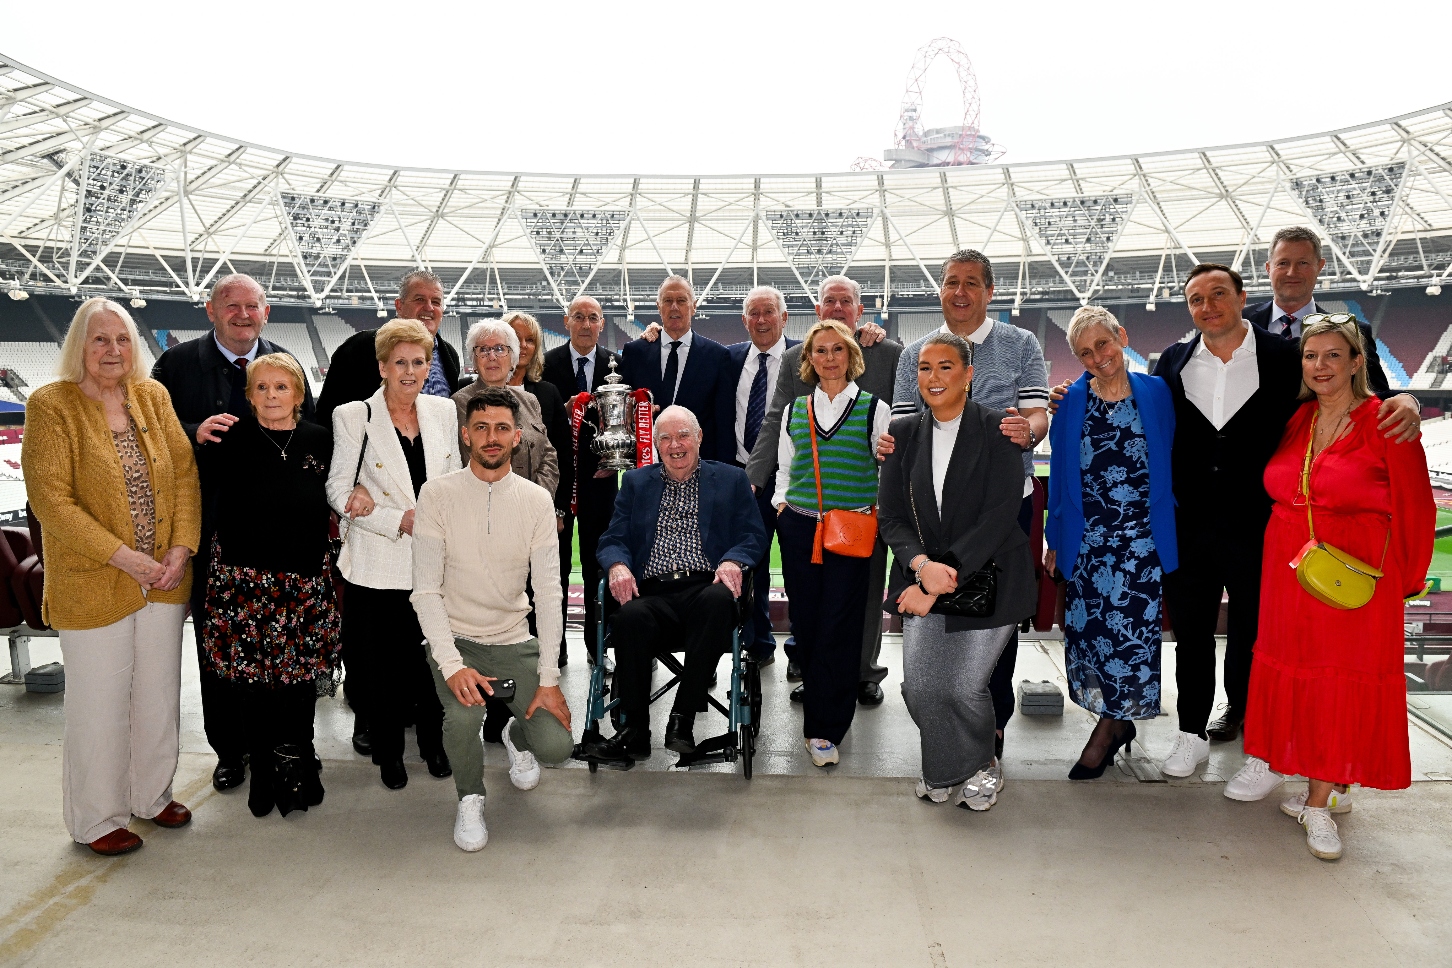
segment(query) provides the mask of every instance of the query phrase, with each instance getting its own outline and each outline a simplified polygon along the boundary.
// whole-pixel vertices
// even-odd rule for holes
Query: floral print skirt
[[[325,564],[322,575],[310,576],[232,566],[222,563],[215,542],[208,584],[202,635],[209,666],[221,677],[235,682],[269,686],[316,682],[320,695],[332,695],[341,676],[341,620],[329,565]]]

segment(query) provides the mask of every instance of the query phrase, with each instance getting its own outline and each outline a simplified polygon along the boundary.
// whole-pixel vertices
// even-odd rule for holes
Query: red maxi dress
[[[1276,772],[1344,784],[1356,783],[1383,790],[1409,787],[1411,778],[1404,667],[1404,598],[1421,591],[1433,552],[1436,511],[1421,441],[1396,444],[1377,431],[1379,401],[1372,397],[1351,412],[1352,429],[1314,458],[1311,471],[1311,506],[1317,538],[1374,566],[1386,559],[1372,600],[1362,608],[1345,610],[1328,607],[1303,590],[1290,563],[1310,537],[1300,477],[1317,403],[1310,400],[1294,415],[1264,475],[1265,487],[1275,503],[1265,536],[1258,636],[1254,650],[1244,737],[1245,753],[1267,760]]]

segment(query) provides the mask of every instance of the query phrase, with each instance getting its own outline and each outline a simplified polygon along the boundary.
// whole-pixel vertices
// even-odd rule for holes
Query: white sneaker
[[[1188,777],[1194,774],[1199,763],[1208,761],[1209,751],[1209,740],[1194,734],[1181,731],[1177,731],[1170,753],[1163,762],[1160,768],[1162,773],[1168,776],[1180,778]]]
[[[959,807],[978,812],[988,811],[995,803],[1003,785],[1000,767],[996,758],[989,766],[981,770],[963,784],[954,803]]]
[[[483,795],[466,795],[459,802],[454,831],[454,841],[459,848],[467,852],[474,852],[482,849],[488,843],[488,832],[483,817],[484,799]]]
[[[1304,807],[1297,820],[1305,828],[1308,849],[1317,858],[1325,860],[1337,860],[1342,854],[1342,846],[1335,821],[1331,817],[1329,808]]]
[[[1270,769],[1267,761],[1254,757],[1248,757],[1244,765],[1226,785],[1223,796],[1241,802],[1253,802],[1263,799],[1280,786],[1285,779],[1282,775]]]
[[[1327,808],[1331,814],[1346,814],[1351,812],[1353,806],[1350,791],[1340,792],[1333,787],[1327,803]],[[1297,819],[1306,806],[1309,791],[1303,791],[1285,800],[1280,804],[1280,808],[1283,813]]]
[[[824,767],[830,764],[837,764],[839,760],[839,753],[837,747],[830,742],[823,739],[812,738],[805,741],[813,763],[816,767]]]
[[[934,803],[943,803],[947,801],[951,792],[951,787],[932,787],[927,785],[924,779],[920,778],[916,785],[916,797]]]
[[[502,732],[502,738],[509,763],[509,775],[512,785],[522,791],[531,790],[538,786],[541,776],[541,768],[533,752],[518,750],[511,739],[511,730],[520,721],[516,718],[511,718]]]

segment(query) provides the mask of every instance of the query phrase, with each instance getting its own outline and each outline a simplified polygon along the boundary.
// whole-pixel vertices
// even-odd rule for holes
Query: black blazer
[[[575,373],[568,342],[547,352],[544,357],[543,381],[553,386],[558,392],[565,415],[563,447],[556,443],[561,469],[561,485],[557,490],[557,500],[563,498],[563,507],[568,508],[571,488],[564,486],[573,479],[570,475],[576,472],[572,435],[568,423],[568,402],[577,394]],[[616,489],[616,477],[596,479],[592,477],[598,468],[598,458],[591,449],[590,442],[594,436],[594,428],[588,419],[581,424],[579,446],[579,472],[582,493],[589,486],[613,496]],[[591,391],[599,389],[609,372],[610,362],[619,360],[615,353],[597,344],[595,348]]]
[[[367,330],[350,337],[333,353],[317,405],[317,420],[331,430],[333,410],[346,403],[367,400],[376,392],[380,384],[375,346],[376,330]],[[451,390],[456,389],[459,380],[460,364],[457,351],[443,339],[435,336],[434,351],[439,355],[442,372]]]
[[[1389,383],[1381,363],[1371,327],[1365,321],[1358,321],[1366,353],[1367,376],[1373,393],[1384,400],[1395,394],[1390,390]],[[1244,317],[1254,325],[1268,331],[1274,306],[1274,300],[1247,307]]]
[[[940,520],[933,483],[932,454],[933,419],[930,411],[894,418],[889,431],[898,443],[881,468],[878,513],[881,536],[894,553],[884,611],[897,612],[897,597],[916,579],[907,564],[920,553],[935,558],[950,550],[960,563],[960,580],[993,560],[999,568],[995,614],[984,618],[945,616],[947,632],[995,628],[1016,624],[1035,612],[1037,592],[1028,538],[1017,523],[1024,489],[1022,450],[998,430],[1004,414],[968,400],[944,480],[944,514]]]
[[[233,380],[240,371],[222,355],[213,334],[209,333],[166,350],[156,361],[151,376],[166,387],[171,397],[173,408],[195,448],[197,427],[208,418],[226,411],[231,397]],[[319,423],[309,383],[305,378],[302,419]],[[264,338],[259,338],[257,355],[289,351]],[[245,418],[251,414],[236,414]]]
[[[718,387],[717,422],[723,433],[729,436],[730,442],[718,450],[718,460],[738,464],[736,457],[735,424],[736,420],[737,388],[749,354],[756,351],[753,343],[749,340],[727,346],[728,361]],[[801,341],[788,338],[784,341],[786,350],[798,346]],[[785,352],[779,366],[785,367]],[[729,453],[719,452],[729,446]],[[765,414],[761,431],[765,431]],[[769,412],[771,402],[770,397],[767,402]],[[783,371],[779,370],[778,381]]]
[[[680,374],[674,403],[692,411],[702,428],[701,459],[734,462],[734,445],[731,427],[727,426],[724,431],[718,426],[719,387],[730,360],[725,347],[697,332],[693,336],[684,368]],[[620,369],[624,381],[632,387],[649,389],[658,403],[663,406],[663,376],[660,361],[661,346],[670,339],[663,331],[657,342],[635,339],[622,347]]]
[[[547,380],[533,381],[526,378],[523,384],[525,390],[535,396],[539,403],[548,438],[556,453],[561,482],[571,479],[567,476],[573,472],[572,438],[565,408],[557,388]],[[569,511],[570,493],[563,487],[555,487],[555,505],[557,509]]]

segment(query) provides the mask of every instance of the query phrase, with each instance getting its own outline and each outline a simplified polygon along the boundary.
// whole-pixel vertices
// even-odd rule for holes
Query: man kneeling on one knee
[[[684,667],[663,745],[681,754],[694,750],[694,716],[705,709],[711,676],[722,654],[730,650],[744,568],[762,559],[767,539],[746,472],[732,465],[699,459],[702,431],[692,411],[673,405],[659,413],[653,440],[661,463],[625,473],[610,525],[599,541],[597,559],[607,572],[611,596],[621,605],[613,620],[611,638],[616,658],[615,683],[621,703],[621,727],[614,737],[591,747],[597,759],[625,763],[650,756],[649,702],[653,659],[657,654],[684,651]]]
[[[570,712],[559,686],[557,657],[562,630],[556,518],[551,495],[541,487],[510,472],[511,453],[520,440],[518,400],[507,387],[488,388],[469,402],[460,438],[470,457],[467,467],[426,483],[418,497],[413,534],[413,603],[427,642],[437,691],[445,711],[443,744],[453,766],[459,804],[453,839],[460,848],[471,852],[485,846],[482,728],[486,698],[500,681],[513,680],[517,689],[508,704],[514,716],[503,733],[511,783],[520,790],[532,790],[540,780],[540,761],[557,764],[572,753]],[[532,574],[538,637],[530,637],[527,621],[531,608],[525,582]]]

